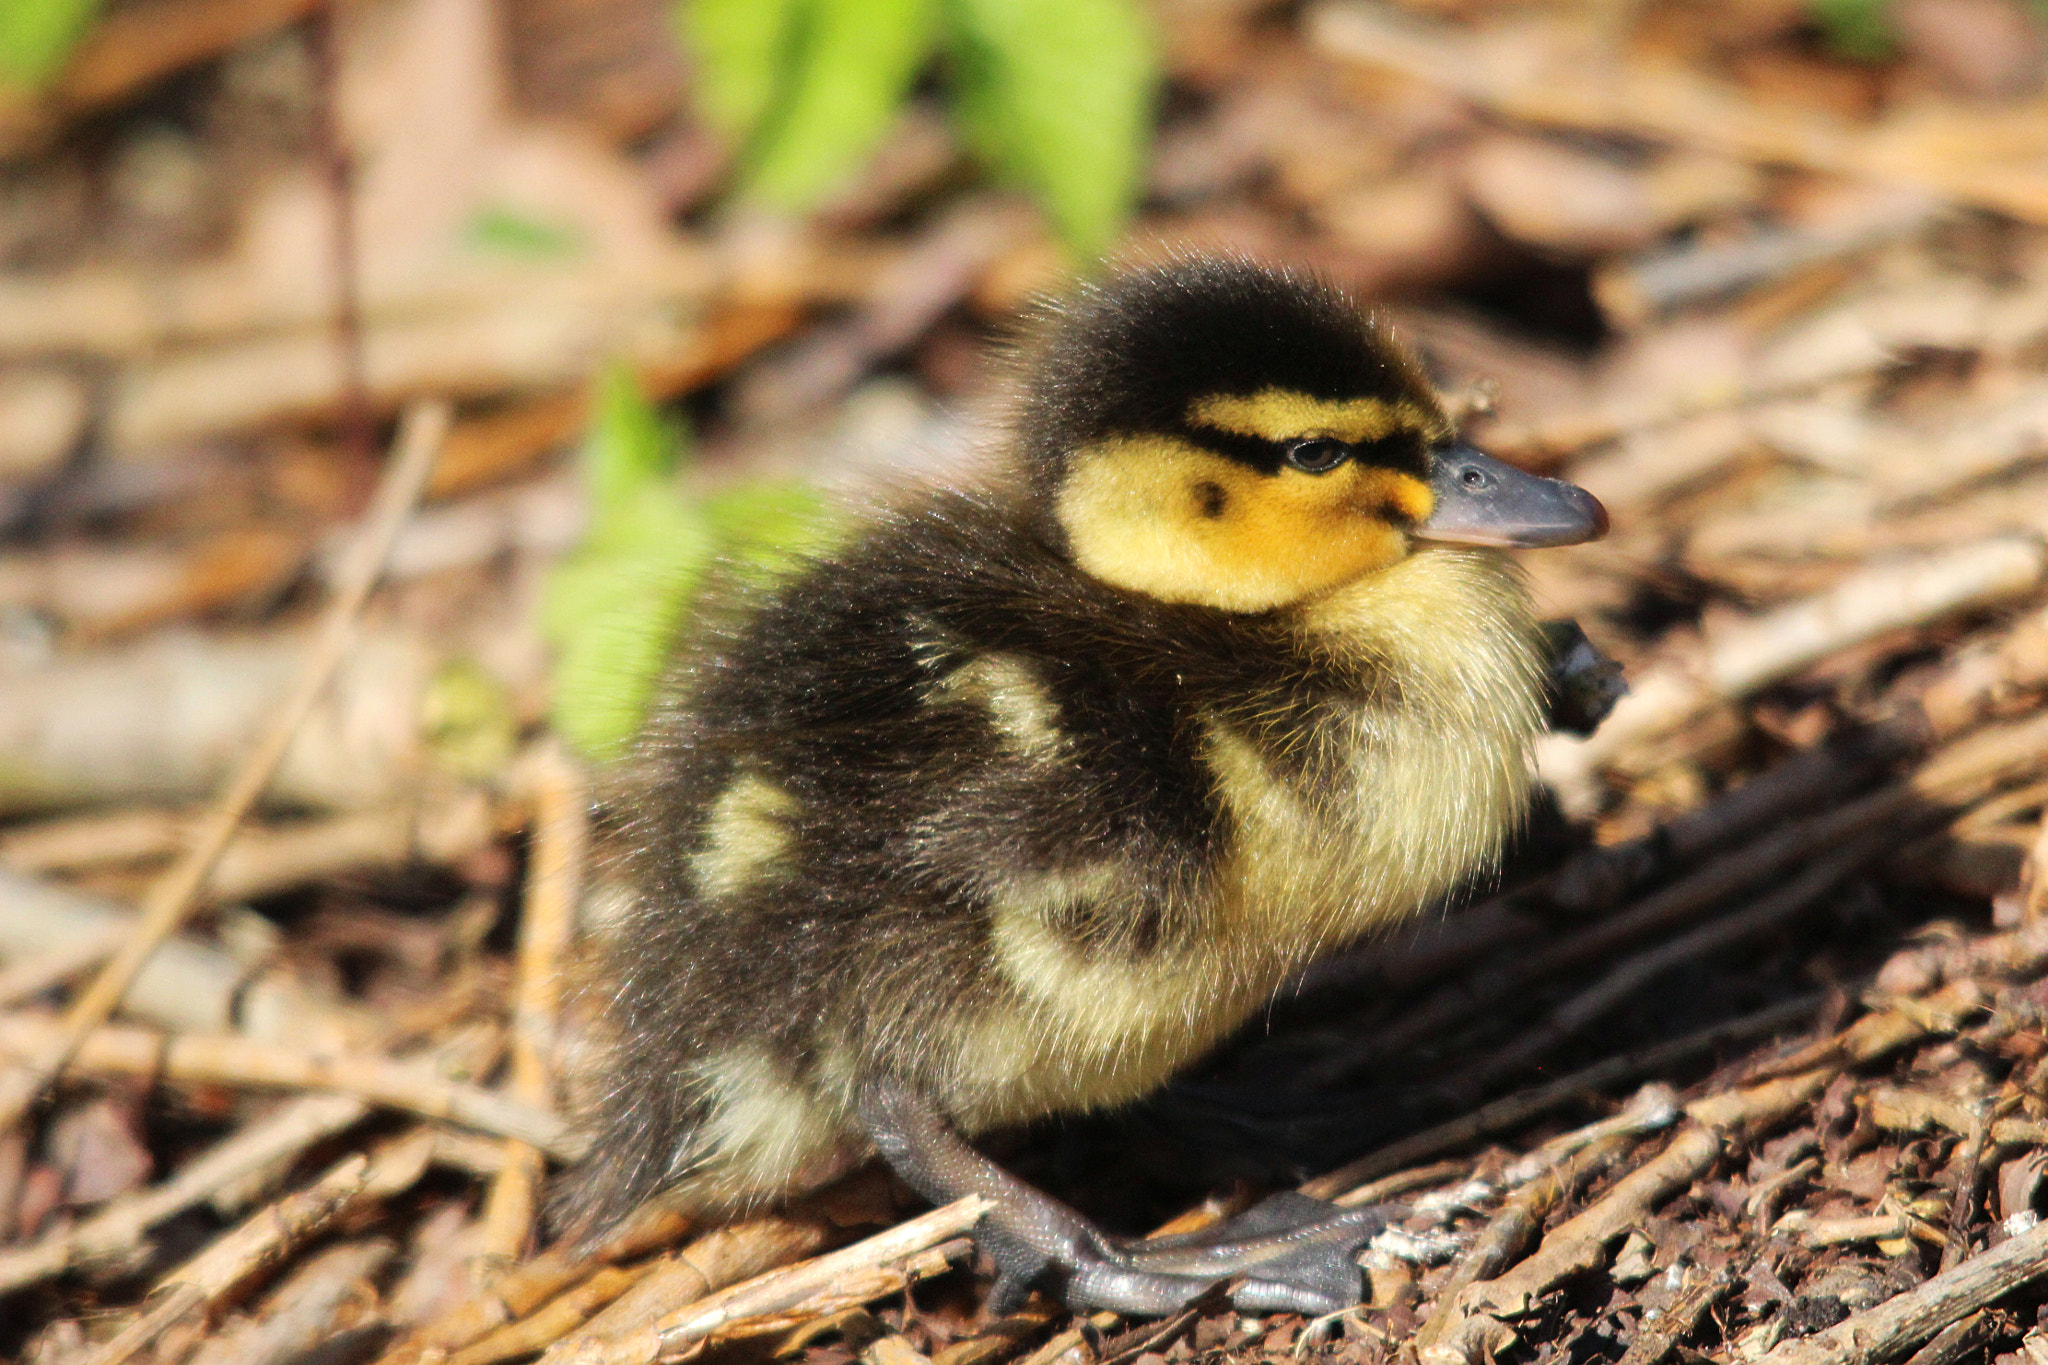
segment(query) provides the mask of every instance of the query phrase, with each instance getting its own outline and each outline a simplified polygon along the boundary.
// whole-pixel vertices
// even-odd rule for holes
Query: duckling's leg
[[[1042,1279],[1057,1285],[1069,1306],[1154,1315],[1170,1313],[1226,1278],[1244,1276],[1229,1296],[1234,1305],[1247,1311],[1325,1314],[1358,1303],[1363,1281],[1354,1254],[1387,1224],[1383,1210],[1341,1208],[1298,1194],[1277,1195],[1229,1222],[1196,1234],[1145,1241],[1112,1240],[1074,1210],[1013,1176],[967,1144],[928,1100],[900,1082],[878,1079],[863,1089],[857,1109],[864,1128],[889,1166],[935,1204],[977,1193],[993,1203],[977,1234],[1000,1272],[991,1299],[992,1311],[1007,1311]]]

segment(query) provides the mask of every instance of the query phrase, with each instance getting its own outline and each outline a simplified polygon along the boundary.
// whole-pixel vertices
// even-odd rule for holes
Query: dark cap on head
[[[1050,315],[1026,356],[1030,364],[1019,429],[1027,454],[1040,473],[1050,473],[1069,452],[1107,436],[1176,429],[1196,399],[1216,395],[1249,395],[1276,388],[1325,399],[1377,398],[1408,401],[1434,414],[1436,399],[1404,351],[1342,290],[1321,277],[1233,258],[1198,258],[1137,269],[1080,291]]]

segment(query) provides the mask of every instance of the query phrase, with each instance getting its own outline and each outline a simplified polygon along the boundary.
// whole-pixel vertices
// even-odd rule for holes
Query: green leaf
[[[84,33],[100,5],[100,0],[0,0],[0,81],[35,89],[55,77]]]
[[[814,485],[784,480],[750,480],[722,490],[705,501],[702,508],[718,542],[720,553],[757,581],[771,579],[794,568],[808,558],[829,552],[839,544],[847,526],[837,507]]]
[[[542,259],[555,259],[575,255],[582,246],[580,236],[573,227],[532,218],[501,206],[481,208],[471,219],[466,234],[474,247],[505,254]]]
[[[681,436],[643,396],[629,369],[614,365],[598,376],[593,397],[591,429],[584,446],[583,464],[591,502],[590,527],[583,546],[555,566],[544,587],[540,627],[556,649],[552,714],[557,730],[584,752],[599,757],[614,755],[637,730],[675,629],[712,549],[712,532],[701,510],[678,490],[674,477],[681,450]]]
[[[652,495],[674,496],[669,484],[682,459],[683,436],[644,396],[630,368],[614,363],[599,374],[594,388],[590,430],[581,453],[592,504],[592,542],[609,540],[614,518],[644,515],[646,501]]]
[[[1890,15],[1890,0],[1808,0],[1809,11],[1820,26],[1827,45],[1836,54],[1854,60],[1869,62],[1884,61],[1894,54],[1896,42]]]
[[[557,565],[546,583],[542,611],[543,630],[556,647],[551,712],[554,728],[585,754],[601,758],[616,757],[639,729],[684,613],[710,554],[710,538],[700,518],[679,507],[669,516],[649,516],[643,537],[602,548],[587,547]]]
[[[785,92],[789,79],[800,15],[809,0],[678,0],[674,13],[677,30],[696,58],[696,95],[704,115],[741,145],[750,139]]]
[[[749,195],[793,210],[808,207],[839,186],[889,130],[911,85],[933,54],[938,34],[937,0],[803,0],[798,15],[787,79],[747,153],[742,188]]]
[[[705,499],[692,498],[676,483],[681,436],[642,395],[629,371],[615,366],[599,376],[583,458],[593,512],[584,544],[552,568],[543,591],[540,627],[555,651],[551,714],[556,731],[592,758],[615,757],[639,729],[686,615],[714,564],[725,564],[755,581],[767,581],[829,545],[840,527],[817,489],[791,481],[756,480],[735,485]]]
[[[1090,259],[1108,246],[1130,213],[1140,187],[1160,68],[1154,36],[1134,0],[946,0],[952,60],[964,128],[985,157],[1039,198],[1064,241],[1078,255]]]

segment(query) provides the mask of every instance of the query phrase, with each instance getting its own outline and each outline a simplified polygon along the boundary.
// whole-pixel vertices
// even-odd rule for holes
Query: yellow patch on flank
[[[799,809],[797,801],[784,789],[755,773],[742,773],[720,794],[710,808],[703,847],[692,860],[699,893],[714,898],[729,896],[745,890],[780,870],[795,843],[792,819]]]
[[[794,1081],[763,1049],[741,1045],[703,1059],[692,1067],[686,1081],[709,1099],[709,1112],[701,1133],[708,1164],[687,1182],[691,1195],[706,1205],[742,1206],[804,1185],[808,1174],[828,1162],[846,1142],[846,1116],[837,1106]]]
[[[1056,511],[1079,567],[1107,582],[1167,601],[1196,603],[1233,611],[1261,611],[1296,602],[1398,563],[1408,552],[1407,535],[1389,519],[1389,511],[1420,521],[1432,507],[1426,483],[1401,472],[1350,462],[1320,476],[1285,467],[1272,476],[1167,436],[1141,436],[1110,440],[1077,452],[1056,499]]]
[[[1022,756],[1048,757],[1058,752],[1063,742],[1057,703],[1029,665],[1014,656],[1000,653],[984,653],[959,666],[942,679],[935,691],[936,699],[967,702],[984,708],[1008,748]]]
[[[1247,395],[1213,395],[1198,400],[1189,407],[1189,422],[1223,431],[1276,442],[1307,438],[1329,438],[1352,443],[1376,441],[1400,432],[1416,432],[1434,441],[1450,435],[1443,417],[1412,401],[1365,397],[1345,400],[1320,399],[1295,391],[1272,387]]]
[[[959,1081],[952,1107],[971,1130],[1025,1120],[1046,1112],[1110,1106],[1145,1094],[1227,1034],[1276,987],[1285,968],[1267,968],[1265,955],[1248,945],[1204,944],[1197,949],[1130,960],[1081,951],[1028,905],[1046,891],[1021,888],[1016,902],[998,908],[992,941],[999,970],[1014,992],[967,1025],[956,1045]],[[1109,863],[1073,879],[1076,886],[1121,884],[1129,874]]]

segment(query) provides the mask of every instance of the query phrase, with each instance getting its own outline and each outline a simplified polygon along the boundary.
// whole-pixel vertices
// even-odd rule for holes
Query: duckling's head
[[[1286,606],[1389,567],[1407,556],[1418,538],[1499,545],[1566,544],[1603,533],[1606,516],[1592,496],[1569,484],[1529,476],[1463,445],[1414,361],[1377,323],[1326,280],[1233,259],[1197,259],[1137,270],[1085,290],[1051,316],[1032,353],[1018,429],[1036,495],[1079,569],[1116,586],[1163,600],[1251,613]]]

